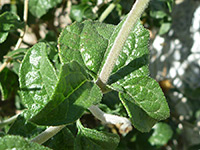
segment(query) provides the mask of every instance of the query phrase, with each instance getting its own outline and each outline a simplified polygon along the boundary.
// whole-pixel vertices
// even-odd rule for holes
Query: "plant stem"
[[[57,126],[53,127],[53,126],[48,128],[43,132],[33,139],[32,138],[31,142],[39,143],[37,144],[42,144],[48,140],[55,135],[67,125],[59,125],[61,126]]]
[[[10,124],[15,121],[20,114],[18,114],[8,119],[1,122],[0,123],[0,128],[6,125]]]
[[[112,12],[116,5],[116,3],[114,2],[112,3],[111,3],[101,15],[99,19],[99,22],[103,22],[108,15]]]
[[[126,40],[129,35],[130,32],[137,22],[143,12],[147,6],[150,0],[136,0],[136,1],[131,10],[127,18],[122,26],[122,27],[116,38],[112,47],[109,53],[105,63],[103,67],[101,72],[100,73],[99,79],[96,81],[101,80],[105,85],[112,71],[122,49]]]
[[[27,21],[28,15],[28,4],[29,0],[25,0],[24,5],[24,16],[23,17],[25,24],[24,30],[21,30],[20,37],[18,40],[16,45],[14,49],[15,50],[19,49],[20,46],[23,40],[24,34],[25,36],[26,28]]]
[[[113,124],[117,126],[119,126],[119,128],[121,133],[127,133],[132,130],[132,126],[130,121],[127,118],[118,116],[116,115],[108,114],[104,112],[99,108],[96,106],[92,105],[89,109],[92,114],[98,119],[104,123],[109,124]]]

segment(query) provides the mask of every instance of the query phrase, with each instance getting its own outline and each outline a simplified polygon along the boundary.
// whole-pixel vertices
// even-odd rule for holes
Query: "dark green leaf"
[[[124,93],[128,95],[133,99],[128,102],[134,103],[141,108],[151,117],[157,120],[161,120],[165,119],[169,117],[169,108],[164,95],[158,83],[153,79],[149,77],[137,77],[130,79],[129,79],[122,84],[122,86],[125,90],[126,92]]]
[[[36,125],[30,122],[29,122],[26,120],[25,119],[21,114],[20,116],[18,116],[17,120],[13,123],[9,130],[7,134],[16,135],[22,136],[27,138],[29,139],[33,138],[43,131],[46,128],[41,126],[36,126]]]
[[[154,131],[152,135],[149,139],[149,141],[151,144],[152,145],[162,146],[166,144],[167,144],[168,141],[172,138],[173,132],[171,128],[168,124],[164,123],[157,123],[154,127]]]
[[[75,150],[115,150],[119,142],[119,137],[118,135],[104,132],[97,131],[93,129],[84,128],[78,120],[77,124],[78,130],[78,134],[75,141]]]
[[[152,118],[143,110],[133,102],[131,102],[132,99],[128,94],[120,93],[119,96],[121,100],[127,111],[131,121],[135,128],[142,132],[149,132],[153,126],[153,125],[158,121]]]
[[[22,150],[50,150],[49,148],[42,146],[36,143],[30,142],[26,140],[19,136],[15,136],[7,135],[8,136],[0,137],[0,146],[1,150],[7,150],[11,149]]]
[[[19,17],[13,13],[9,12],[6,12],[0,15],[0,43],[3,43],[6,39],[11,28],[15,29],[19,28],[23,28],[24,27],[24,23],[20,21]]]
[[[0,73],[0,89],[2,97],[2,100],[5,100],[11,98],[13,95],[14,97],[14,95],[18,89],[19,84],[18,83],[18,76],[12,71],[7,68],[3,68],[5,69],[1,72]]]
[[[38,124],[45,125],[54,125],[67,124],[75,122],[78,118],[80,118],[84,111],[93,104],[98,104],[101,100],[102,94],[100,90],[97,85],[89,81],[87,73],[86,73],[80,65],[76,62],[72,62],[62,66],[59,77],[58,83],[49,103],[35,116],[30,120]]]
[[[48,10],[54,7],[58,4],[62,2],[62,0],[47,0],[49,1],[43,0],[30,0],[29,5],[29,9],[32,14],[36,17],[39,18],[48,12]]]
[[[75,139],[73,135],[70,130],[66,127],[63,129],[58,133],[46,142],[43,145],[48,147],[54,150],[74,150],[74,141]]]

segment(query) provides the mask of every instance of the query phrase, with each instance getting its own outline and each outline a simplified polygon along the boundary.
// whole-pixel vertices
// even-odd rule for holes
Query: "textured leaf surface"
[[[24,23],[20,21],[19,17],[16,15],[10,12],[6,12],[0,15],[0,43],[3,43],[6,39],[11,28],[17,29],[18,28],[22,28],[24,27]]]
[[[125,90],[127,95],[128,95],[133,99],[129,102],[134,103],[141,108],[151,117],[157,120],[159,120],[166,119],[169,115],[169,110],[168,105],[165,98],[163,93],[157,82],[153,79],[149,77],[140,77],[136,78],[130,79],[126,81],[121,85],[123,86]]]
[[[0,91],[2,96],[2,100],[5,100],[12,97],[14,95],[17,90],[19,85],[18,82],[18,76],[13,72],[7,68],[3,68],[5,69],[1,72],[0,73]]]
[[[26,117],[30,118],[36,114],[39,111],[47,104],[50,99],[50,97],[53,93],[52,92],[56,85],[57,79],[56,73],[46,54],[47,48],[48,48],[46,44],[42,43],[38,43],[28,50],[28,51],[24,58],[20,68],[19,79],[22,97],[22,100],[25,105],[30,113],[27,113],[28,117],[27,115]]]
[[[64,29],[59,38],[60,55],[63,63],[68,62],[72,60],[76,60],[77,61],[81,64],[85,64],[86,67],[91,71],[92,71],[97,74],[98,71],[102,61],[108,44],[108,40],[111,35],[114,28],[114,26],[112,25],[102,24],[97,22],[85,21],[82,23],[75,23],[70,26],[68,26]]]
[[[30,120],[41,125],[55,125],[66,124],[74,122],[79,118],[80,118],[84,111],[93,104],[99,103],[101,100],[102,95],[100,90],[97,85],[89,81],[87,73],[84,70],[77,62],[72,62],[62,66],[59,77],[58,83],[52,96],[51,99],[47,105],[35,116]]]
[[[83,127],[80,122],[77,123],[78,129],[78,134],[76,138],[75,145],[75,150],[110,150],[115,150],[119,142],[119,137],[118,135],[109,133],[103,132],[98,131],[86,128]]]
[[[19,136],[15,136],[7,135],[8,136],[0,137],[0,146],[1,150],[12,150],[10,149],[15,150],[13,149],[18,150],[50,150],[49,148],[42,146],[36,143],[30,142],[26,140]]]
[[[149,143],[150,141],[151,145],[162,146],[166,144],[167,144],[168,141],[172,138],[173,132],[171,128],[168,124],[164,123],[157,123],[154,127],[154,131],[152,135],[149,139]]]
[[[54,7],[58,4],[62,2],[62,0],[30,0],[29,5],[29,9],[33,16],[34,15],[36,17],[40,18],[42,16],[47,13],[48,10]]]
[[[158,120],[156,120],[152,118],[142,109],[133,102],[132,101],[131,103],[132,99],[129,95],[120,93],[119,95],[120,99],[125,107],[127,111],[131,121],[135,128],[142,132],[149,132],[157,121]]]
[[[66,127],[63,129],[58,133],[46,142],[43,145],[48,147],[54,150],[74,150],[74,143],[75,139],[73,135],[70,130]]]

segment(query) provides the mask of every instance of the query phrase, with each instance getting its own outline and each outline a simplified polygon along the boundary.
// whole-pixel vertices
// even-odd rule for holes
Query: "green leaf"
[[[137,77],[130,79],[129,79],[122,84],[122,86],[125,90],[126,91],[125,94],[129,95],[132,99],[133,100],[128,100],[132,103],[134,103],[141,108],[151,117],[157,120],[161,120],[165,119],[169,117],[169,108],[164,95],[158,83],[153,79],[149,77]]]
[[[142,132],[149,132],[157,121],[158,120],[156,120],[152,118],[142,109],[133,102],[131,102],[132,98],[127,94],[121,93],[119,93],[120,100],[121,100],[123,104],[127,111],[131,121],[135,128]]]
[[[118,135],[104,132],[97,131],[93,129],[84,128],[81,124],[79,120],[77,123],[78,131],[78,133],[75,142],[75,150],[110,150],[115,150],[119,142],[119,137]]]
[[[67,26],[62,32],[60,36],[58,41],[59,45],[61,61],[64,63],[68,62],[72,60],[75,60],[87,67],[88,69],[96,74],[97,74],[98,71],[102,61],[108,44],[108,40],[111,35],[114,28],[114,26],[96,22],[89,21],[85,21],[82,23],[75,23],[70,26]]]
[[[74,150],[74,143],[75,139],[73,135],[70,130],[66,127],[63,129],[58,133],[46,142],[43,145],[48,147],[54,150]]]
[[[29,110],[31,112],[25,117],[29,118],[34,115],[47,104],[50,99],[50,97],[53,93],[52,92],[54,89],[56,85],[57,81],[57,76],[55,71],[46,54],[46,52],[48,48],[46,44],[44,43],[38,43],[31,48],[29,49],[24,58],[20,68],[19,79],[22,97],[22,100],[25,105]]]
[[[14,13],[8,12],[6,12],[0,15],[0,43],[3,43],[6,39],[11,28],[12,29],[22,28],[24,27],[24,23],[20,21],[20,18],[16,15]]]
[[[48,12],[48,10],[54,7],[58,4],[62,2],[62,0],[47,0],[49,1],[43,0],[30,0],[29,5],[29,9],[32,14],[33,15],[38,18],[39,18]]]
[[[2,97],[1,99],[4,100],[11,98],[16,93],[19,86],[18,80],[18,76],[12,71],[7,68],[3,68],[5,69],[1,71],[3,72],[0,72],[0,90]]]
[[[166,144],[167,144],[168,141],[172,138],[173,132],[171,128],[168,124],[164,123],[157,123],[154,127],[154,129],[153,127],[154,131],[150,138],[149,139],[149,143],[150,141],[151,145],[162,146]]]
[[[161,19],[167,16],[167,13],[162,10],[158,11],[152,11],[150,12],[150,16],[157,19]]]
[[[78,22],[80,22],[84,19],[94,19],[98,16],[95,14],[94,14],[92,10],[93,6],[88,5],[88,3],[84,4],[85,3],[77,5],[72,5],[71,11],[70,13],[70,17],[74,20]]]
[[[1,150],[8,150],[10,149],[23,150],[21,149],[26,150],[50,150],[49,148],[39,145],[39,144],[28,141],[19,136],[15,136],[7,135],[3,137],[0,137],[0,146]]]
[[[86,6],[82,5],[72,5],[70,15],[70,17],[74,20],[78,22],[81,22],[83,18],[84,12],[84,7]]]
[[[171,23],[169,22],[166,22],[162,23],[162,24],[159,31],[159,35],[161,35],[167,33],[171,27]]]
[[[34,122],[37,124],[44,125],[56,125],[67,124],[75,122],[78,118],[80,118],[85,110],[93,104],[96,104],[100,102],[102,97],[102,94],[100,90],[97,85],[89,81],[89,77],[82,67],[76,62],[75,61],[67,64],[64,64],[60,70],[60,73],[58,83],[52,96],[50,101],[49,102],[37,115],[30,119]]]

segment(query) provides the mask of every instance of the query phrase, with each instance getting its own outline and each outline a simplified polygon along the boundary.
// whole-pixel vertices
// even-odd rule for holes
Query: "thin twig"
[[[43,132],[37,136],[33,139],[32,138],[31,142],[39,143],[37,144],[42,144],[58,133],[59,131],[63,129],[66,125],[59,125],[61,126],[57,126],[53,127],[53,126],[48,128]]]
[[[96,5],[92,10],[95,15],[99,9],[104,5],[112,1],[113,0],[105,0],[103,1],[97,1],[97,3]]]
[[[28,13],[28,4],[29,0],[25,0],[24,5],[24,16],[23,17],[25,24],[24,30],[21,30],[20,32],[20,36],[15,46],[14,50],[15,50],[19,49],[21,44],[23,40],[24,34],[25,36],[26,28]],[[0,72],[11,62],[12,58],[10,58],[6,60],[0,67]]]
[[[134,26],[137,22],[146,7],[150,0],[137,0],[133,6],[121,29],[117,36],[111,49],[109,53],[105,63],[100,73],[100,75],[97,81],[98,84],[99,80],[101,80],[105,85],[111,73],[116,62],[123,47],[126,40],[129,35],[130,32]]]
[[[20,114],[21,113],[17,114],[14,116],[6,120],[4,120],[1,122],[0,123],[0,127],[2,127],[6,125],[10,124],[15,121]]]
[[[114,2],[112,3],[111,3],[101,15],[99,19],[100,22],[103,22],[107,16],[111,13],[116,6],[116,3]]]
[[[28,4],[29,0],[25,0],[24,5],[24,16],[23,17],[25,24],[24,30],[21,30],[20,37],[18,40],[16,45],[14,49],[15,50],[19,49],[20,46],[23,40],[24,34],[25,36],[26,28],[28,13]]]

